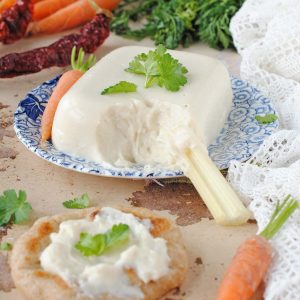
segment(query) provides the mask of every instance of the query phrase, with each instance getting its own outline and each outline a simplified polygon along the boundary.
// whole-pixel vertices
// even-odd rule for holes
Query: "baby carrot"
[[[101,3],[104,3],[103,0],[97,0],[93,1],[89,0],[78,0],[73,3],[56,11],[56,12],[41,20],[33,22],[28,30],[28,34],[31,35],[41,33],[46,33],[48,34],[58,32],[65,30],[70,29],[83,24],[89,21],[96,15],[96,11],[95,7],[99,8],[99,9],[107,7],[113,7],[112,4],[108,5],[107,3],[101,7]],[[112,2],[116,4],[116,0]],[[63,0],[66,1],[72,1],[70,0]]]
[[[52,127],[56,110],[60,101],[64,95],[74,84],[91,66],[93,66],[96,61],[95,55],[90,55],[87,61],[84,64],[84,52],[81,47],[79,51],[77,61],[75,61],[76,51],[76,47],[72,48],[71,60],[72,70],[65,72],[61,77],[49,100],[45,109],[42,117],[41,128],[41,141],[43,142],[51,138]]]
[[[112,10],[118,6],[118,4],[122,1],[120,0],[98,0],[96,1],[100,7],[105,9]]]
[[[48,34],[62,31],[76,27],[85,23],[92,19],[96,14],[96,12],[89,2],[88,0],[79,0],[59,10],[53,14],[39,21],[33,22],[28,30],[29,34],[46,33]]]
[[[13,6],[16,2],[16,0],[4,0],[0,1],[0,13],[1,13],[5,10]]]
[[[34,5],[33,14],[33,20],[35,21],[40,20],[54,13],[60,9],[69,5],[75,2],[77,0],[44,0],[39,2]]]
[[[0,14],[5,10],[13,6],[16,2],[16,0],[1,0],[0,3]],[[42,0],[33,0],[35,1],[31,1],[34,3],[41,1]],[[75,1],[77,0],[73,0]],[[114,2],[113,0],[112,2]],[[107,9],[109,9],[108,7]]]
[[[57,11],[77,1],[78,0],[43,0],[34,5],[33,16],[33,20],[36,21],[40,20],[49,16],[53,14]],[[97,0],[96,2],[101,8],[111,10],[115,8],[119,3],[122,0]],[[2,0],[5,1],[16,1],[14,0]]]
[[[288,196],[281,205],[278,204],[268,224],[261,233],[246,240],[239,248],[224,276],[218,292],[217,300],[251,300],[264,279],[272,260],[272,249],[268,240],[272,238],[279,230],[292,213],[297,209],[299,203],[289,196]]]

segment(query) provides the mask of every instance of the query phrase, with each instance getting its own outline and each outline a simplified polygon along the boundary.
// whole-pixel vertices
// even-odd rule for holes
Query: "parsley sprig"
[[[114,85],[104,89],[101,93],[101,95],[105,95],[121,93],[127,93],[136,92],[137,89],[137,85],[133,83],[125,81],[120,81],[120,82]]]
[[[92,235],[88,233],[84,232],[81,233],[79,243],[75,244],[75,248],[79,251],[85,256],[99,256],[106,252],[110,251],[116,247],[126,243],[129,239],[129,232],[130,234],[129,225],[120,223],[122,224],[114,225],[113,224],[112,228],[105,233],[101,234]]]
[[[192,43],[200,40],[207,43],[212,47],[217,48],[224,48],[233,47],[233,42],[229,27],[231,19],[243,4],[244,0],[170,0],[166,1],[162,0],[123,0],[120,4],[114,11],[114,17],[111,23],[111,30],[124,37],[139,40],[149,36],[154,41],[156,45],[162,44],[170,49],[175,49],[180,45],[187,47]],[[141,26],[136,26],[135,22],[139,22]]]
[[[63,206],[70,209],[81,209],[89,207],[90,199],[87,193],[85,193],[80,197],[76,198],[63,202]]]
[[[269,124],[274,122],[279,118],[274,114],[268,114],[264,116],[256,116],[255,119],[261,124]]]
[[[187,83],[187,78],[185,74],[189,71],[180,63],[180,62],[171,56],[163,45],[159,45],[154,51],[149,51],[147,54],[145,53],[140,54],[135,57],[134,60],[129,63],[129,67],[125,70],[128,72],[140,75],[145,75],[145,87],[147,88],[151,87],[156,83],[161,87],[174,92],[178,91],[181,87]]]
[[[19,191],[18,196],[15,190],[11,189],[12,190],[7,190],[2,193],[4,194],[0,196],[0,226],[6,225],[11,221],[16,224],[19,224],[25,221],[29,218],[29,214],[32,209],[31,205],[26,201],[26,191]]]

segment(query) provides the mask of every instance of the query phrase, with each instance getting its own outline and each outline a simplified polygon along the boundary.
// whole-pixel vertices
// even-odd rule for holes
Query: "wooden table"
[[[167,299],[207,300],[214,299],[217,288],[225,268],[241,241],[256,231],[256,226],[252,224],[238,227],[219,227],[214,221],[207,218],[207,211],[191,184],[183,182],[163,182],[164,186],[139,180],[130,180],[100,177],[78,173],[58,167],[39,158],[29,151],[19,142],[14,133],[12,124],[13,120],[13,114],[19,102],[27,92],[44,81],[50,79],[63,71],[58,68],[53,68],[36,74],[10,79],[0,80],[0,191],[11,188],[25,190],[29,200],[33,207],[31,222],[21,226],[15,226],[7,230],[7,235],[1,240],[11,242],[29,227],[35,219],[41,216],[56,214],[66,210],[61,203],[66,200],[86,192],[90,195],[93,205],[105,206],[119,204],[126,206],[132,205],[148,207],[172,218],[180,225],[189,254],[189,272],[183,287],[169,294]],[[231,74],[238,76],[240,59],[234,51],[217,51],[199,43],[185,50],[191,52],[205,54],[222,60],[228,68]],[[48,44],[57,39],[59,35],[48,37],[31,38],[9,46],[0,46],[0,55],[11,52],[17,52]],[[114,49],[124,45],[141,44],[147,46],[153,46],[152,41],[135,42],[111,35],[104,45],[95,53],[99,59],[104,55]],[[9,274],[5,266],[5,254],[0,255],[0,290],[5,284],[9,286]],[[13,288],[9,293],[0,291],[0,300],[20,300],[24,298]]]

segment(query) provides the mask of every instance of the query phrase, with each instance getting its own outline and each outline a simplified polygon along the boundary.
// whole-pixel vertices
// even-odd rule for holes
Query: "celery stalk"
[[[199,147],[198,148],[188,149],[185,152],[185,158],[187,166],[186,174],[190,179],[199,193],[217,223],[221,225],[240,225],[245,223],[250,218],[250,214],[229,184],[208,156],[206,149]]]

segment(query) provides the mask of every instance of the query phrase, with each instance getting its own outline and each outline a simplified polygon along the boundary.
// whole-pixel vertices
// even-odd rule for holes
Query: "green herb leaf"
[[[187,78],[185,74],[188,72],[186,68],[168,53],[166,53],[166,49],[163,45],[159,45],[154,51],[149,51],[147,54],[143,53],[135,57],[134,60],[129,63],[129,67],[125,70],[128,72],[140,75],[146,75],[145,85],[146,89],[152,86],[156,83],[161,87],[165,87],[167,90],[175,92],[179,90],[183,86],[187,83]]]
[[[86,193],[81,196],[81,197],[70,200],[63,202],[63,206],[70,209],[83,209],[88,207],[89,205],[90,199],[87,193]]]
[[[123,223],[116,225],[113,226],[111,230],[106,233],[106,249],[111,249],[127,241],[129,237],[129,226],[126,224],[121,224]]]
[[[96,255],[94,256],[99,256],[104,252],[105,246],[105,235],[103,234],[91,235],[83,231],[80,235],[80,240],[75,246],[75,248],[81,252],[84,256],[91,256]]]
[[[256,116],[255,118],[259,123],[264,124],[269,124],[274,122],[279,118],[276,115],[272,114],[268,114],[264,116]]]
[[[12,250],[12,244],[11,244],[7,242],[3,242],[5,243],[1,243],[0,246],[0,250],[3,251],[8,251]]]
[[[28,219],[29,214],[32,209],[31,205],[26,201],[26,195],[25,191],[20,191],[18,196],[15,190],[6,190],[0,197],[0,226],[7,224],[12,221],[16,224],[22,223]]]
[[[85,256],[101,256],[104,252],[109,251],[116,247],[121,245],[127,242],[129,238],[129,226],[126,224],[119,224],[117,225],[113,225],[113,227],[105,233],[101,234],[91,235],[83,231],[80,235],[80,240],[76,245],[75,243],[75,248],[81,252]]]
[[[120,81],[120,82],[103,90],[101,93],[101,95],[115,94],[118,93],[127,93],[136,92],[137,88],[137,85],[133,83],[125,81]]]
[[[223,48],[234,47],[229,27],[231,19],[243,4],[244,0],[170,0],[166,1],[160,0],[123,0],[120,4],[114,11],[114,17],[111,23],[111,30],[124,37],[139,40],[148,37],[155,41],[156,45],[163,44],[166,48],[175,49],[180,45],[187,47],[193,42],[201,41],[206,42],[212,47],[217,48]],[[138,21],[139,26],[133,24]]]

